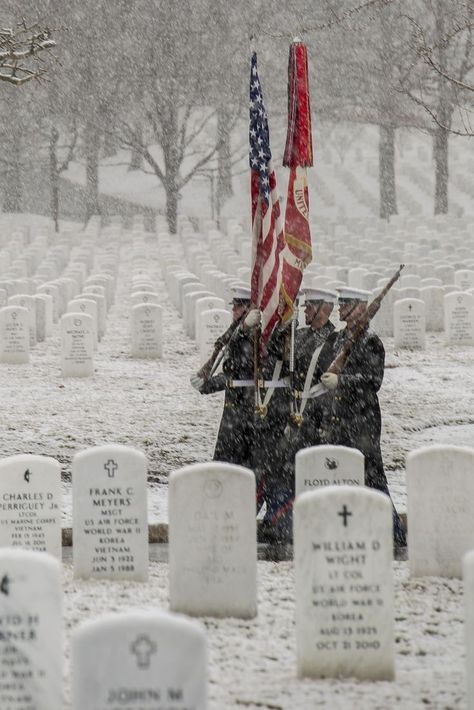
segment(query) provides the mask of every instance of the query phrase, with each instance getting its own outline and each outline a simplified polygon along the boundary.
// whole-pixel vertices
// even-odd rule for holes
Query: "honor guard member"
[[[261,359],[259,370],[259,387],[257,391],[254,427],[255,427],[255,438],[252,465],[256,478],[257,488],[257,514],[266,501],[268,509],[266,474],[278,465],[279,448],[288,422],[290,386],[285,348],[285,342],[288,338],[290,327],[289,323],[284,326],[276,325]],[[252,329],[261,324],[261,312],[257,309],[252,309],[245,320],[245,325]]]
[[[381,426],[381,412],[377,393],[381,386],[384,375],[385,352],[381,339],[366,326],[361,337],[355,340],[349,356],[340,374],[325,372],[344,344],[352,336],[357,320],[366,313],[370,292],[352,288],[340,288],[339,293],[339,319],[346,322],[346,327],[327,343],[322,349],[318,369],[322,384],[331,392],[330,405],[322,425],[323,443],[352,447],[361,451],[365,458],[365,484],[390,496],[380,448]],[[394,540],[396,545],[406,545],[405,533],[395,508],[393,506]]]
[[[317,367],[319,357],[325,342],[332,337],[335,329],[330,317],[338,300],[338,296],[336,292],[321,289],[307,288],[302,291],[305,298],[305,327],[297,330],[295,337],[295,360],[293,379],[293,400],[290,424],[294,430],[295,444],[293,448],[292,464],[294,464],[294,456],[299,449],[320,444],[320,428],[323,416],[324,406],[328,406],[328,398],[324,396],[313,399],[308,398],[310,388],[318,382]]]
[[[264,476],[265,486],[264,493],[267,509],[262,528],[262,537],[283,542],[291,539],[292,519],[292,509],[294,497],[294,471],[295,455],[299,449],[320,444],[320,429],[323,418],[324,408],[329,406],[329,395],[308,399],[309,390],[317,382],[317,366],[321,350],[327,339],[331,337],[335,329],[329,320],[338,298],[336,292],[321,289],[307,288],[301,292],[305,299],[305,327],[296,329],[296,322],[292,323],[294,342],[289,337],[289,327],[275,329],[268,343],[269,358],[278,356],[286,361],[283,373],[291,385],[275,403],[274,409],[279,417],[284,403],[286,412],[282,426],[277,426],[278,441],[272,440],[273,447],[262,445],[261,450],[272,449],[268,457]],[[285,359],[281,353],[293,349],[294,357],[288,353]],[[282,435],[286,426],[286,436]],[[293,361],[293,372],[290,366]]]
[[[225,394],[224,407],[217,438],[213,459],[245,466],[252,468],[252,452],[254,436],[254,387],[253,336],[244,325],[243,321],[250,307],[251,301],[250,289],[246,287],[232,288],[232,319],[239,324],[226,344],[221,373],[205,379],[198,374],[190,378],[192,386],[202,394],[210,394],[224,390]]]

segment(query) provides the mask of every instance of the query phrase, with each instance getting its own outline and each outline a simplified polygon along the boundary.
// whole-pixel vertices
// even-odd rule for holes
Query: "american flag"
[[[252,225],[253,237],[251,285],[252,303],[262,311],[262,340],[267,340],[276,322],[280,319],[279,308],[282,267],[280,255],[285,246],[284,233],[277,190],[275,173],[272,166],[272,157],[270,147],[268,121],[263,101],[263,95],[257,69],[257,57],[254,51],[251,62],[250,87],[249,157],[251,176]]]

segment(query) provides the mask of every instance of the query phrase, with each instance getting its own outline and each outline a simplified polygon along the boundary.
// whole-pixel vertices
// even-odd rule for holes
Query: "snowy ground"
[[[154,237],[148,235],[150,271],[165,308],[164,330],[165,338],[164,358],[159,361],[138,361],[129,356],[129,299],[131,279],[130,248],[123,244],[115,306],[109,312],[107,333],[97,352],[95,377],[85,380],[61,379],[59,364],[59,334],[57,325],[52,339],[35,347],[29,366],[0,365],[0,393],[4,407],[3,456],[19,453],[46,454],[58,458],[63,466],[65,499],[64,525],[70,524],[69,478],[72,455],[88,446],[115,442],[137,447],[145,452],[149,462],[151,522],[167,520],[166,479],[170,471],[185,464],[207,460],[211,456],[220,413],[220,395],[203,397],[189,387],[188,377],[200,364],[194,343],[184,336],[181,320],[169,302],[161,276]],[[296,679],[293,564],[261,562],[259,566],[259,615],[254,621],[204,619],[210,646],[210,710],[238,709],[309,710],[316,708],[462,708],[464,698],[462,585],[460,581],[435,579],[410,580],[406,562],[395,562],[397,681],[373,683],[347,681],[300,681]],[[387,370],[380,398],[384,417],[383,450],[395,501],[402,511],[405,505],[404,456],[418,446],[440,441],[474,446],[474,349],[445,348],[441,335],[429,336],[427,350],[421,353],[394,352],[391,340],[387,341]],[[152,563],[149,584],[73,581],[70,562],[64,564],[65,616],[67,636],[78,623],[108,612],[137,608],[168,608],[168,572],[166,563]],[[65,664],[66,691],[69,695],[69,664]]]
[[[63,525],[71,523],[70,478],[72,456],[86,447],[106,443],[122,443],[145,451],[149,465],[149,522],[167,521],[166,483],[169,472],[186,464],[205,461],[211,458],[223,396],[202,397],[189,387],[188,376],[201,365],[194,343],[184,336],[181,320],[169,302],[163,282],[154,237],[148,236],[150,271],[164,306],[164,358],[159,361],[134,361],[129,354],[129,298],[131,282],[130,248],[122,246],[116,303],[109,312],[107,333],[97,351],[94,377],[86,380],[62,380],[60,374],[58,326],[49,341],[35,346],[29,366],[0,365],[0,395],[4,406],[2,456],[24,453],[47,454],[61,461],[64,483]],[[209,642],[210,710],[312,710],[320,707],[329,710],[376,709],[465,708],[462,584],[459,580],[409,579],[407,562],[394,562],[395,593],[396,681],[375,683],[333,680],[315,681],[296,679],[293,563],[258,562],[259,615],[254,621],[203,619]],[[393,351],[393,340],[386,340],[387,368],[380,396],[383,415],[383,453],[394,501],[400,510],[406,510],[404,459],[408,451],[427,444],[446,443],[474,446],[474,348],[445,348],[442,335],[429,335],[426,352]],[[377,212],[377,136],[374,129],[363,129],[356,140],[327,147],[317,135],[317,166],[310,172],[312,221],[340,216],[366,217]],[[143,608],[168,609],[168,567],[164,562],[152,562],[148,584],[73,580],[70,561],[64,563],[66,649],[64,710],[70,710],[69,636],[72,629],[87,619],[100,617],[104,612]],[[399,132],[397,147],[397,173],[400,211],[406,214],[414,199],[425,216],[431,214],[433,187],[430,138]],[[101,190],[164,209],[164,195],[156,178],[109,165],[100,169]],[[202,177],[184,190],[180,209],[194,216],[210,217],[209,182]],[[450,179],[459,186],[472,171],[472,144],[452,141]],[[225,207],[225,215],[241,218],[248,214],[248,177],[243,157],[241,175],[235,180],[236,195]],[[450,184],[455,210],[473,213],[472,200],[466,191]],[[364,200],[358,202],[343,180],[345,171],[356,175],[358,184],[366,191]],[[66,176],[79,183],[84,181],[84,167],[75,163]],[[125,163],[128,157],[123,155],[110,162]]]

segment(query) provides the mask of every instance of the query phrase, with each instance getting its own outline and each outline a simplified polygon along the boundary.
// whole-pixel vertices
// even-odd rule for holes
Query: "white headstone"
[[[88,299],[95,301],[97,306],[98,322],[98,337],[99,341],[104,337],[106,330],[107,304],[106,297],[101,294],[92,292],[85,295]]]
[[[130,298],[132,306],[151,303],[151,304],[158,305],[160,304],[160,298],[159,294],[152,291],[141,290],[133,292]]]
[[[161,710],[207,710],[207,647],[205,633],[198,623],[179,616],[161,612],[136,611],[127,613],[108,615],[97,621],[86,622],[73,633],[72,644],[73,710]]]
[[[114,296],[115,282],[113,277],[108,274],[95,274],[95,275],[88,277],[84,285],[97,285],[105,287],[107,310],[113,304],[114,300]]]
[[[455,269],[451,265],[445,264],[441,264],[435,267],[434,272],[437,277],[441,279],[444,284],[450,284],[454,283],[454,279]]]
[[[34,347],[36,343],[36,319],[35,300],[33,296],[24,294],[19,294],[8,298],[8,305],[26,308],[28,312],[30,347]]]
[[[394,307],[394,348],[417,349],[425,349],[425,303],[419,299],[406,298],[395,302]]]
[[[394,676],[394,639],[392,563],[393,557],[392,510],[389,498],[380,492],[352,486],[340,486],[301,495],[294,504],[294,535],[296,598],[297,665],[299,677],[335,677],[346,676],[369,680],[391,680]]]
[[[398,297],[398,290],[395,288],[391,288],[384,297],[381,303],[380,308],[371,322],[371,327],[381,338],[393,336],[393,320],[394,304]],[[374,299],[380,294],[385,284],[379,286],[372,291]],[[387,279],[382,280],[387,282]]]
[[[161,358],[163,353],[162,340],[162,327],[163,309],[160,305],[150,304],[134,305],[131,310],[131,353],[133,358]]]
[[[425,286],[420,289],[420,298],[425,302],[426,326],[426,330],[432,332],[439,332],[444,330],[444,299],[445,293],[442,286],[432,285],[434,286]]]
[[[356,288],[363,288],[365,274],[368,273],[368,270],[362,267],[354,267],[348,271],[348,286]]]
[[[420,299],[420,288],[416,287],[398,287],[397,300],[412,299]]]
[[[24,454],[0,459],[0,547],[16,547],[49,553],[61,560],[61,475],[60,464],[55,459],[44,456]]]
[[[72,467],[73,511],[73,553],[75,577],[146,580],[148,573],[147,476],[146,458],[143,453],[132,448],[119,445],[107,445],[87,449],[74,457]]]
[[[298,451],[295,457],[295,495],[320,489],[332,485],[351,485],[364,486],[364,456],[359,450],[343,446],[322,445],[302,449]]]
[[[445,329],[446,344],[465,345],[474,345],[474,296],[466,292],[454,291],[444,296],[444,307]]]
[[[201,313],[208,310],[225,310],[225,300],[216,296],[209,296],[200,298],[196,301],[195,306],[195,321],[194,336],[197,340],[200,326],[200,321]]]
[[[172,610],[192,615],[251,618],[257,614],[256,579],[257,561],[255,499],[255,476],[249,469],[225,463],[212,462],[192,465],[171,473],[169,480],[169,554],[170,602]]]
[[[464,634],[466,650],[466,656],[465,675],[467,683],[467,710],[474,710],[474,550],[471,550],[464,555],[463,562],[464,602]]]
[[[195,332],[195,305],[198,300],[205,297],[212,296],[212,292],[208,291],[202,287],[199,289],[195,289],[184,295],[183,302],[183,325],[185,333],[191,338],[195,338],[196,333]]]
[[[229,311],[218,309],[215,309],[201,312],[197,334],[200,360],[205,361],[209,357],[213,350],[215,342],[227,329],[231,323],[232,317]]]
[[[454,277],[454,283],[462,290],[466,290],[470,288],[474,287],[474,270],[470,269],[462,269],[455,272]]]
[[[45,284],[38,287],[37,292],[39,294],[45,294],[51,296],[53,305],[52,307],[53,311],[53,321],[54,323],[58,322],[59,318],[60,291],[58,286],[54,284]]]
[[[1,632],[0,655],[0,709],[5,710],[63,710],[62,684],[63,662],[64,657],[62,645],[62,594],[59,562],[47,554],[22,550],[0,549],[0,626]]]
[[[139,279],[141,280],[133,280],[132,287],[132,294],[141,293],[145,293],[152,294],[156,293],[155,291],[155,287],[150,281]]]
[[[94,364],[93,360],[95,332],[93,319],[91,315],[76,313],[71,313],[61,316],[61,372],[63,377],[85,377],[93,375],[94,371]]]
[[[411,576],[428,576],[461,577],[462,556],[474,546],[474,521],[471,504],[474,494],[474,448],[447,446],[432,446],[419,449],[408,454],[406,462],[407,495],[408,557]]]
[[[4,363],[17,364],[29,363],[30,347],[30,317],[27,309],[19,306],[8,306],[0,310],[0,361]]]
[[[52,297],[46,294],[35,294],[34,298],[35,300],[36,324],[36,338],[37,342],[43,342],[52,332]]]
[[[408,288],[419,288],[421,281],[420,276],[415,274],[406,274],[401,276],[399,282],[399,289]]]
[[[92,317],[94,336],[94,348],[97,348],[98,336],[98,310],[96,302],[94,300],[87,298],[77,298],[67,303],[67,313],[78,313],[88,315]]]

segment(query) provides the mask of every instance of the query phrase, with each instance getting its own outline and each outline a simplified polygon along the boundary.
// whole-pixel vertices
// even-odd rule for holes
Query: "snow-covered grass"
[[[121,248],[116,300],[108,315],[107,332],[97,351],[94,377],[82,380],[60,378],[60,343],[58,325],[51,339],[34,347],[28,366],[0,365],[0,392],[4,413],[2,456],[26,452],[56,457],[62,464],[64,495],[63,524],[71,524],[70,477],[72,456],[86,447],[106,443],[119,443],[136,447],[146,453],[149,466],[149,522],[167,521],[167,475],[179,466],[211,459],[223,395],[202,397],[189,386],[188,377],[201,366],[195,344],[184,335],[181,320],[170,303],[161,274],[160,257],[153,234],[146,237],[149,270],[164,307],[164,356],[160,361],[133,360],[129,354],[129,315],[132,262],[129,236]],[[462,581],[433,578],[409,579],[407,562],[394,562],[395,594],[396,681],[374,683],[332,679],[316,681],[296,679],[293,563],[258,563],[259,616],[253,621],[204,619],[210,650],[210,710],[296,710],[365,708],[372,710],[465,707]],[[380,397],[383,416],[382,448],[394,500],[401,511],[405,508],[404,464],[406,453],[421,445],[445,442],[474,446],[474,348],[445,347],[442,335],[429,335],[425,352],[394,351],[392,339],[386,339],[387,367]],[[70,560],[64,562],[64,576],[66,644],[64,670],[66,699],[63,710],[70,710],[69,638],[72,629],[85,620],[99,617],[105,612],[143,608],[168,609],[168,564],[152,561],[148,584],[73,580]],[[312,190],[313,220],[333,218],[342,208],[346,215],[366,216],[369,212],[342,184],[332,149],[330,162],[319,161],[322,178],[336,199],[332,207],[317,194],[317,179]],[[101,189],[162,208],[165,200],[156,179],[104,166],[101,170]],[[208,189],[204,181],[185,190],[180,208],[200,217],[209,217]],[[237,180],[238,192],[225,209],[230,217],[248,216],[247,175]],[[413,163],[423,148],[423,166],[429,179],[428,139],[419,144],[411,140],[399,150],[398,159]],[[345,162],[374,197],[377,186],[370,170],[358,171],[357,145],[352,145]],[[426,216],[431,208],[429,193],[400,175],[406,192],[415,196]],[[375,161],[373,135],[363,142],[364,159]],[[458,153],[455,171],[465,175],[471,157]],[[472,207],[465,192],[455,190],[455,199],[472,215]],[[82,181],[84,166],[72,165],[67,177]],[[37,218],[19,215],[19,220],[37,224]]]
[[[220,413],[221,395],[202,397],[189,386],[188,377],[200,364],[195,344],[183,335],[182,321],[170,303],[161,276],[155,238],[148,234],[149,269],[164,306],[164,358],[158,361],[134,360],[129,355],[129,300],[131,281],[131,251],[128,241],[122,246],[115,305],[109,311],[107,332],[97,351],[94,377],[86,380],[60,378],[58,325],[51,339],[34,347],[29,366],[0,365],[0,393],[4,407],[3,455],[38,453],[57,457],[62,463],[65,491],[64,524],[70,524],[69,479],[73,454],[89,446],[116,441],[145,451],[149,464],[150,521],[167,520],[166,479],[170,471],[187,463],[207,461],[211,456]],[[204,619],[210,647],[210,684],[211,710],[234,708],[279,708],[290,710],[322,708],[443,708],[460,706],[464,695],[461,581],[435,579],[409,580],[407,563],[395,562],[396,682],[313,681],[296,679],[293,563],[259,563],[259,568],[259,615],[254,621]],[[383,449],[396,504],[403,510],[405,504],[404,457],[412,448],[444,437],[452,443],[452,424],[458,444],[474,444],[474,348],[445,348],[441,335],[429,335],[426,352],[394,351],[392,340],[386,341],[388,366],[380,398],[384,417]],[[70,561],[64,564],[65,615],[67,635],[80,621],[101,616],[103,612],[140,608],[168,608],[168,564],[152,562],[150,580],[147,584],[73,581]],[[70,668],[65,662],[66,694],[70,686]]]
[[[258,566],[259,614],[254,620],[222,619],[203,619],[209,646],[209,680],[210,710],[313,710],[318,707],[327,710],[396,710],[418,710],[422,708],[450,709],[464,707],[464,664],[462,594],[462,584],[459,580],[427,579],[409,579],[406,562],[394,562],[395,590],[395,623],[396,679],[392,682],[362,682],[349,679],[297,680],[294,611],[294,585],[293,566],[291,562],[276,563],[260,562]],[[105,612],[135,609],[168,609],[168,566],[163,563],[151,564],[150,580],[147,584],[73,580],[70,564],[64,566],[65,614],[68,639],[71,630],[84,620],[101,617]],[[66,646],[66,689],[69,697],[69,665],[69,641]],[[64,710],[70,710],[69,699]]]

